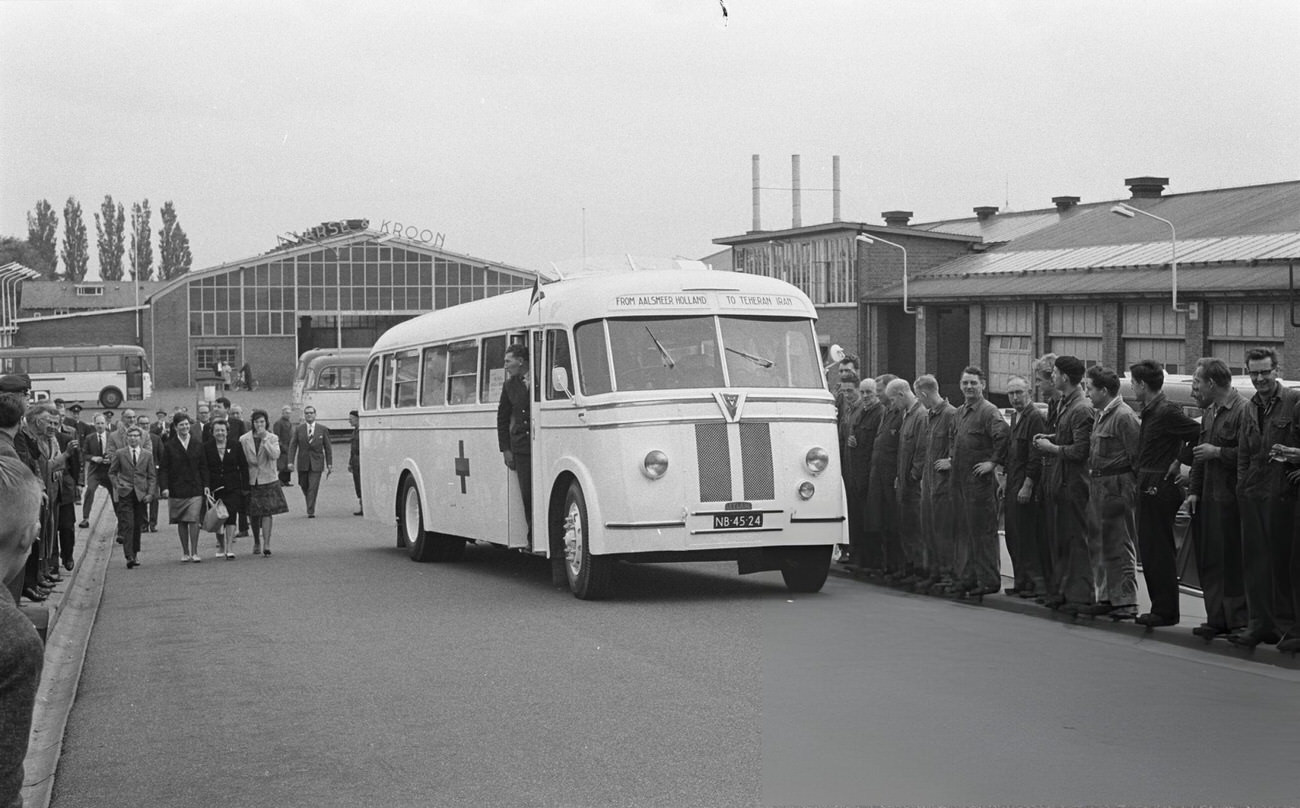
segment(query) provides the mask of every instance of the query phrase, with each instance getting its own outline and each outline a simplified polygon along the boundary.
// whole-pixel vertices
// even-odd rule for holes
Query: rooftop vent
[[[995,206],[978,206],[973,208],[973,211],[976,215],[979,221],[985,221],[994,217],[999,212],[999,207]]]
[[[1132,199],[1161,198],[1164,189],[1169,183],[1169,179],[1165,177],[1144,176],[1125,179],[1125,184],[1129,187]]]
[[[887,226],[894,227],[907,227],[910,219],[913,215],[912,211],[893,210],[895,211],[886,211],[881,213]]]
[[[1052,202],[1061,213],[1076,207],[1080,201],[1080,197],[1074,196],[1057,196],[1052,198]]]

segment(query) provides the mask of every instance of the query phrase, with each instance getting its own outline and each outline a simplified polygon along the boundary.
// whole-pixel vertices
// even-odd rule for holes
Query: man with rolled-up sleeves
[[[1193,379],[1193,395],[1207,412],[1203,415],[1199,442],[1194,448],[1187,509],[1197,521],[1195,553],[1207,616],[1206,622],[1191,630],[1193,634],[1207,640],[1226,635],[1247,626],[1248,616],[1242,578],[1241,516],[1237,493],[1239,440],[1252,429],[1258,430],[1249,403],[1233,389],[1231,372],[1221,359],[1210,357],[1199,360]]]
[[[1059,355],[1054,361],[1052,375],[1054,385],[1060,396],[1056,409],[1056,429],[1051,437],[1039,436],[1034,445],[1044,456],[1045,493],[1053,499],[1049,595],[1043,603],[1056,610],[1069,604],[1075,607],[1094,603],[1095,586],[1086,533],[1089,480],[1087,464],[1093,420],[1093,409],[1079,387],[1085,372],[1084,363],[1073,355]]]
[[[1167,398],[1163,391],[1164,367],[1154,360],[1144,360],[1130,367],[1130,382],[1133,394],[1141,408],[1136,470],[1138,493],[1138,543],[1144,578],[1151,603],[1151,611],[1138,616],[1137,623],[1151,628],[1176,625],[1180,619],[1180,599],[1174,521],[1184,496],[1176,482],[1180,467],[1179,456],[1184,445],[1198,437],[1201,426]]]
[[[958,410],[951,433],[951,475],[953,499],[956,554],[956,580],[949,593],[964,596],[978,596],[999,592],[1001,588],[997,508],[997,481],[995,470],[1006,463],[1009,428],[996,407],[984,398],[985,375],[981,367],[969,366],[963,371],[960,383],[965,402]]]

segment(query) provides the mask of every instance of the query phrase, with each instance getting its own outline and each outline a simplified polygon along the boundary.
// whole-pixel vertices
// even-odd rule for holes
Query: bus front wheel
[[[798,593],[814,593],[821,590],[828,576],[831,560],[832,546],[787,547],[781,565],[781,573],[788,590]]]
[[[117,387],[106,387],[101,392],[98,399],[101,406],[110,409],[119,407],[122,403],[124,399],[122,392]]]
[[[576,597],[586,600],[600,599],[608,593],[613,563],[611,558],[591,555],[589,543],[589,529],[585,500],[581,487],[577,482],[572,482],[566,495],[563,516],[563,548],[566,574],[571,591]]]
[[[422,511],[418,489],[413,479],[408,478],[404,481],[400,499],[401,505],[399,531],[399,546],[405,546],[411,559],[420,562],[432,562],[455,561],[463,556],[465,543],[463,539],[425,530],[423,526]]]

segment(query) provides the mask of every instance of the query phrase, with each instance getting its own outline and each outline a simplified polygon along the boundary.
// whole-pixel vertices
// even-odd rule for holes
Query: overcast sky
[[[1086,202],[1125,197],[1124,177],[1151,174],[1170,177],[1169,193],[1300,179],[1300,2],[1042,2],[815,0],[725,0],[727,16],[718,0],[467,1],[398,3],[256,2],[0,2],[0,234],[26,237],[25,213],[45,197],[60,211],[70,194],[83,203],[95,266],[93,213],[107,193],[126,205],[148,197],[155,212],[172,199],[191,240],[196,269],[252,256],[276,245],[276,235],[333,219],[393,220],[446,234],[446,249],[530,268],[582,255],[584,208],[587,252],[701,257],[718,249],[710,240],[751,228],[751,154],[762,156],[764,229],[790,226],[790,155],[802,154],[803,225],[831,219],[831,155],[842,156],[843,219],[879,222],[881,210],[912,209],[918,221],[967,216],[977,204],[1021,210],[1049,207],[1052,195],[1072,194]]]

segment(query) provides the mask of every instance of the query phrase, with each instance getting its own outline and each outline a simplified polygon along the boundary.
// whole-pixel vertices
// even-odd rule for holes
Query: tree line
[[[0,238],[0,264],[17,261],[39,272],[47,279],[65,278],[78,283],[86,276],[90,252],[88,233],[80,202],[73,196],[64,204],[62,249],[58,246],[59,215],[47,199],[39,200],[27,215],[28,235],[26,242],[10,237]],[[127,275],[124,259],[131,279],[155,280],[154,251],[151,224],[152,213],[148,199],[132,204],[129,225],[123,204],[106,195],[94,217],[101,279],[108,281],[122,280]],[[159,214],[163,224],[157,229],[158,249],[157,280],[168,280],[190,271],[193,260],[187,235],[179,223],[173,202],[165,202]],[[59,272],[59,258],[64,268]]]

